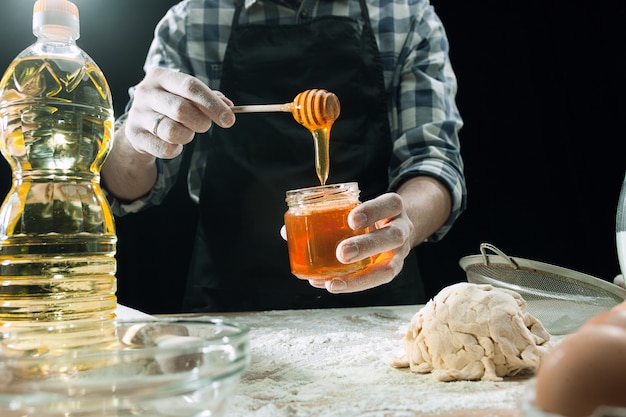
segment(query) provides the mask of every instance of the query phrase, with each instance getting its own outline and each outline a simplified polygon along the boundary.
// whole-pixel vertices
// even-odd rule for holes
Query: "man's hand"
[[[196,133],[206,132],[214,122],[223,127],[231,127],[236,118],[230,108],[234,104],[220,92],[209,89],[206,85],[196,78],[176,71],[159,68],[155,68],[147,73],[145,78],[137,85],[132,105],[125,126],[126,138],[138,152],[143,152],[156,157],[168,159],[181,154],[184,144],[190,143]]]

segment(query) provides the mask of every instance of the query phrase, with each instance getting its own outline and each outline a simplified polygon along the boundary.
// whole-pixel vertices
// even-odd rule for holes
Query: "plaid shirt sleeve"
[[[394,137],[393,154],[390,164],[390,190],[397,189],[405,179],[419,175],[433,176],[447,186],[452,196],[452,212],[444,226],[431,236],[427,241],[438,241],[446,234],[466,206],[466,188],[458,133],[463,124],[455,102],[457,83],[448,55],[448,41],[442,24],[432,7],[421,1],[411,1],[417,10],[408,21],[397,19],[388,21],[388,27],[384,27],[382,18],[379,38],[384,44],[385,34],[399,33],[397,25],[405,25],[408,34],[401,49],[381,48],[382,63],[396,61],[390,76],[392,137]]]

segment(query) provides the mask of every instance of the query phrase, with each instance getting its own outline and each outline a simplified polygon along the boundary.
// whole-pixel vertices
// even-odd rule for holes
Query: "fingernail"
[[[367,216],[363,213],[358,213],[351,217],[350,222],[350,227],[354,229],[361,229],[366,227],[367,225]]]
[[[355,244],[344,244],[342,247],[341,254],[342,259],[346,262],[350,262],[356,257],[359,255],[359,249],[357,245]]]
[[[338,279],[333,279],[330,284],[330,291],[342,291],[347,289],[347,284],[345,281]]]
[[[235,119],[233,114],[232,114],[228,112],[223,112],[219,117],[220,122],[220,126],[224,127],[228,127],[234,124]]]

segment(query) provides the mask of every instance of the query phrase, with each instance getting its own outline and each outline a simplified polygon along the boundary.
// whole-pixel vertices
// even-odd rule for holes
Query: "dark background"
[[[488,1],[432,0],[446,27],[451,46],[451,57],[459,82],[458,104],[465,121],[461,136],[469,194],[468,209],[442,242],[420,246],[421,266],[431,296],[447,284],[465,279],[458,262],[461,257],[479,253],[480,242],[490,242],[510,255],[554,264],[609,280],[619,272],[615,246],[615,209],[626,166],[624,158],[624,70],[621,63],[626,43],[625,2],[510,1],[494,0]],[[186,197],[184,187],[179,187],[163,207],[117,219],[118,245],[118,294],[120,302],[152,313],[177,311],[180,302],[195,222],[195,210]],[[117,117],[122,113],[128,97],[127,89],[142,79],[142,66],[156,23],[175,0],[74,0],[81,12],[81,38],[78,42],[100,66],[111,85]],[[0,68],[2,72],[19,52],[35,40],[31,32],[32,4],[29,0],[2,0],[0,19]],[[11,185],[8,164],[0,161],[0,192],[3,196]]]

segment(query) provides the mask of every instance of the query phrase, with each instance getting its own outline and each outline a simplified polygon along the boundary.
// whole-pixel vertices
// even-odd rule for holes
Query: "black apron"
[[[201,218],[183,307],[185,311],[238,311],[379,305],[412,304],[424,302],[423,289],[414,255],[408,257],[402,274],[389,284],[360,293],[335,295],[313,287],[291,274],[286,243],[279,234],[286,209],[285,194],[286,190],[319,185],[314,166],[314,146],[311,133],[295,121],[291,113],[267,113],[263,114],[239,114],[233,128],[223,129],[216,126],[207,135],[196,138],[209,150],[200,198]],[[389,162],[392,148],[382,68],[365,1],[361,0],[362,21],[347,17],[327,16],[292,25],[239,24],[239,17],[243,10],[243,1],[237,7],[223,65],[220,90],[236,104],[290,103],[302,90],[321,88],[335,93],[341,102],[341,113],[330,133],[330,175],[327,183],[358,181],[361,191],[361,202],[387,192]]]

